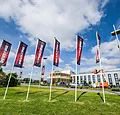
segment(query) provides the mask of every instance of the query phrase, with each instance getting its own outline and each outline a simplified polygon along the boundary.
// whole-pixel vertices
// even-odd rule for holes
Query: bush
[[[89,89],[91,87],[87,86],[82,87],[85,89]]]
[[[111,91],[120,91],[120,89],[118,88],[112,88]]]

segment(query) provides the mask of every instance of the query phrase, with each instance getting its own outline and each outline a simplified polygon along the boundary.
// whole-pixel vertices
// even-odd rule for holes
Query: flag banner
[[[56,39],[55,38],[55,43],[54,54],[53,65],[57,66],[57,68],[59,64],[60,52],[60,42]]]
[[[23,64],[25,55],[27,48],[28,45],[27,45],[21,41],[20,44],[19,48],[18,49],[17,54],[15,60],[14,66],[16,67],[23,68]]]
[[[99,57],[100,49],[100,39],[101,41],[99,34],[98,36],[98,32],[96,32],[97,46],[98,44],[96,55],[96,63],[99,63],[100,59]]]
[[[96,63],[99,63],[100,59],[99,58],[99,52],[97,48],[96,57]]]
[[[43,65],[42,68],[41,75],[44,75],[45,71],[45,65]]]
[[[2,44],[0,48],[0,66],[6,66],[7,61],[11,48],[11,46],[12,44],[4,40],[3,40]]]
[[[43,41],[39,39],[38,38],[38,43],[35,56],[34,66],[40,67],[41,65],[42,58],[44,51],[46,43]]]
[[[100,40],[101,40],[99,35],[97,31],[96,33],[97,42],[99,49],[100,47]]]
[[[22,70],[20,73],[20,78],[22,78]]]
[[[81,58],[82,52],[83,42],[83,38],[79,37],[78,35],[77,38],[77,64],[80,65]]]

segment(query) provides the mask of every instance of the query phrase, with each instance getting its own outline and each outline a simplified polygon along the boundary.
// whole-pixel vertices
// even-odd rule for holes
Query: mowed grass
[[[3,100],[3,96],[4,94],[5,88],[0,88],[0,115],[120,115],[120,96],[116,95],[110,95],[106,94],[106,103],[104,104],[101,98],[102,94],[98,95],[97,93],[79,92],[78,93],[78,99],[76,103],[74,101],[74,91],[63,90],[57,89],[52,89],[52,99],[50,102],[48,101],[49,95],[49,89],[47,88],[45,88],[31,87],[30,91],[29,100],[30,101],[25,101],[27,91],[27,87],[11,87],[13,88],[9,88],[6,100]]]

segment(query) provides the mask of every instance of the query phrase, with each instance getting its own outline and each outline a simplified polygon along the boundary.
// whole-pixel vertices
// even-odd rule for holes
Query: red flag
[[[99,34],[98,36],[98,32],[96,32],[97,43],[100,49],[100,39],[101,41]]]
[[[41,75],[44,75],[45,71],[45,65],[43,65],[42,68]]]
[[[60,42],[56,39],[55,38],[55,43],[54,54],[53,65],[58,66],[59,64],[60,52]]]
[[[40,67],[41,65],[42,58],[44,50],[46,43],[43,41],[39,39],[38,38],[38,43],[35,57],[34,66]]]
[[[83,42],[83,38],[79,37],[78,35],[77,38],[77,64],[80,65],[81,58],[82,52]]]
[[[100,59],[99,61],[99,52],[97,48],[96,57],[96,63],[99,63]]]
[[[6,66],[7,61],[11,48],[11,43],[10,43],[6,41],[4,39],[0,48],[0,65],[2,66]]]
[[[23,66],[24,59],[27,48],[28,45],[27,45],[21,41],[20,44],[19,48],[18,49],[17,54],[14,65],[15,67],[19,67],[22,68]]]
[[[99,37],[98,32],[96,32],[97,46],[98,44],[96,55],[96,63],[99,63],[100,59],[99,60],[99,55],[100,51],[99,53],[100,49],[100,35]]]

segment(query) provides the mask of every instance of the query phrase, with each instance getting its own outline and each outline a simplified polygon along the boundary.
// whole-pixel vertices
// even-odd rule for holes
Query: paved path
[[[87,92],[101,93],[102,93],[102,90],[97,90],[83,89],[78,89],[78,91]],[[120,97],[120,92],[114,91],[105,91],[105,94],[112,94],[119,95]],[[57,89],[71,90],[74,90],[74,88],[70,88],[58,87],[52,86],[52,88]],[[49,88],[49,86],[44,86],[34,85],[30,85],[36,87],[40,87],[43,88],[41,87],[45,88]],[[20,84],[23,86],[28,86],[28,84]]]

